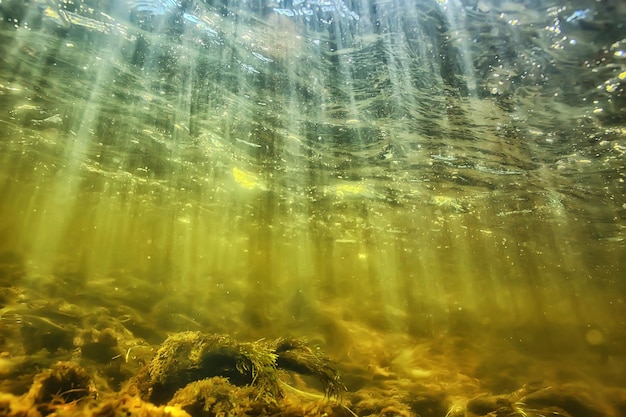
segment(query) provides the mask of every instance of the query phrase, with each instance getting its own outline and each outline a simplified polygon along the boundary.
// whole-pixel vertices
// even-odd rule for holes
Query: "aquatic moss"
[[[347,389],[340,380],[339,374],[332,366],[328,358],[325,357],[319,349],[310,348],[303,339],[279,339],[274,342],[274,348],[277,358],[277,367],[281,369],[292,371],[301,374],[316,377],[320,382],[327,396],[332,397],[340,397]]]
[[[70,362],[58,362],[57,364],[35,376],[34,381],[28,393],[25,397],[25,401],[32,404],[44,415],[54,412],[55,408],[69,404],[76,403],[84,399],[89,399],[94,397],[96,391],[93,383],[87,371],[81,367]]]
[[[215,377],[190,383],[183,388],[177,391],[173,398],[169,401],[169,405],[178,407],[195,417],[224,416],[272,415],[278,412],[279,408],[275,402],[268,402],[256,399],[258,390],[255,386],[236,387],[229,383],[228,379],[220,377]]]
[[[32,407],[31,403],[24,400],[23,397],[19,397],[12,394],[0,392],[0,416],[23,417],[39,417],[40,415],[38,411]]]
[[[273,341],[238,342],[225,335],[211,334],[190,331],[171,335],[161,346],[146,368],[135,378],[129,391],[158,404],[164,404],[171,400],[176,391],[193,382],[215,377],[225,377],[231,384],[237,386],[254,386],[256,390],[256,397],[267,402],[282,397],[278,370],[290,371],[316,377],[320,381],[327,396],[339,396],[345,389],[339,378],[337,371],[330,365],[330,361],[318,351],[311,348],[302,340],[292,340],[280,339]]]
[[[118,398],[103,401],[95,407],[92,407],[88,410],[82,410],[72,415],[84,417],[88,416],[91,417],[191,417],[188,413],[179,407],[171,406],[156,406],[148,402],[143,401],[139,398],[122,395]],[[72,414],[68,414],[70,417]]]

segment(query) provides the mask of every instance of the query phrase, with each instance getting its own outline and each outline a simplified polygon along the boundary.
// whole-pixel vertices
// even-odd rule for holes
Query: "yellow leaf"
[[[236,167],[233,167],[232,171],[235,181],[244,188],[251,189],[255,188],[259,186],[258,178],[253,174],[242,170]]]

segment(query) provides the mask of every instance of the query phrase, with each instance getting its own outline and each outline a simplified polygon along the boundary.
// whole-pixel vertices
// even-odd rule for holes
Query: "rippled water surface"
[[[620,1],[372,0],[227,1],[223,0],[5,1],[0,2],[0,361],[0,390],[18,395],[26,392],[36,370],[69,358],[107,381],[101,392],[116,392],[169,334],[190,330],[226,334],[240,341],[302,336],[333,359],[347,387],[347,407],[358,415],[485,415],[496,410],[476,405],[477,395],[500,395],[513,405],[497,415],[617,416],[626,413],[625,273],[626,269],[626,7]],[[115,333],[117,351],[89,355],[86,342],[106,330]],[[414,400],[420,395],[435,399],[429,408]]]

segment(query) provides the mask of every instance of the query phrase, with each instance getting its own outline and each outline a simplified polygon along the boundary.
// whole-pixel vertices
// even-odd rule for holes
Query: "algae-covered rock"
[[[543,414],[580,416],[591,417],[602,417],[610,414],[603,406],[592,394],[583,387],[567,385],[555,386],[537,390],[525,396],[522,401],[525,408],[536,410],[543,410]]]
[[[0,392],[0,415],[10,417],[39,417],[40,415],[38,411],[31,406],[33,405],[22,397],[19,397],[12,394]]]
[[[161,346],[147,368],[135,378],[140,396],[156,404],[163,404],[168,402],[177,390],[192,382],[218,376],[229,378],[232,384],[242,386],[254,383],[262,388],[271,396],[279,394],[279,389],[275,373],[275,357],[270,350],[261,348],[261,346],[250,343],[238,343],[226,336],[203,334],[199,332],[184,332],[170,336]]]
[[[258,389],[252,386],[239,387],[231,385],[226,378],[216,377],[193,382],[178,390],[168,405],[179,407],[194,417],[233,416],[270,415],[277,413],[279,409],[276,403],[257,399]]]
[[[320,350],[311,348],[306,342],[300,339],[277,339],[273,344],[273,349],[277,357],[277,366],[279,369],[291,371],[304,375],[312,376],[318,379],[328,397],[339,397],[347,388],[340,382],[338,373],[332,366],[328,358],[324,356]]]
[[[480,395],[467,402],[466,409],[472,415],[482,416],[490,413],[494,413],[513,412],[513,408],[511,400],[505,396],[484,395]]]
[[[229,383],[236,386],[253,386],[257,391],[257,397],[269,401],[282,396],[278,369],[318,377],[327,395],[337,396],[346,389],[339,379],[337,372],[331,367],[328,360],[319,352],[310,348],[301,340],[290,340],[281,339],[271,342],[262,340],[254,342],[238,342],[224,335],[206,334],[199,332],[185,332],[171,335],[161,346],[152,360],[132,381],[128,391],[156,404],[164,404],[171,400],[176,391],[193,382],[215,377],[227,378]]]
[[[158,406],[142,400],[140,398],[123,395],[117,398],[103,401],[88,411],[78,415],[82,416],[99,417],[192,417],[179,407],[171,406]]]
[[[555,385],[546,387],[524,386],[513,393],[498,395],[480,395],[468,401],[466,406],[467,416],[505,416],[530,415],[586,417],[598,417],[609,416],[613,413],[608,409],[590,393],[586,387],[575,387],[568,385]]]
[[[80,336],[74,338],[74,345],[80,348],[81,353],[84,358],[100,363],[106,363],[110,362],[112,358],[123,353],[118,346],[118,338],[114,330],[109,328],[98,330],[91,328],[80,333]]]
[[[283,397],[275,400],[259,397],[259,389],[253,385],[241,387],[233,386],[226,378],[216,377],[193,382],[182,389],[178,390],[168,405],[182,409],[194,417],[211,417],[222,416],[235,417],[270,416],[293,417],[317,417],[321,416],[352,417],[356,416],[350,410],[339,402],[324,396],[302,392],[292,388],[285,392]]]
[[[96,391],[90,376],[85,369],[70,362],[58,362],[57,364],[35,376],[34,382],[25,397],[26,402],[33,404],[43,415],[53,412],[58,407],[70,404],[75,404],[84,399],[89,399],[94,397]]]

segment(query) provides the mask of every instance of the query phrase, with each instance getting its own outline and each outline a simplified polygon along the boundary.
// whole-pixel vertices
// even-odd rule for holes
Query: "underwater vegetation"
[[[378,377],[384,380],[350,393],[340,379],[339,373],[319,349],[315,349],[301,339],[258,340],[253,342],[239,342],[226,335],[187,331],[170,335],[154,352],[137,373],[125,382],[116,393],[104,388],[97,367],[89,368],[80,365],[76,354],[73,360],[59,361],[36,374],[28,391],[21,395],[0,392],[0,417],[80,416],[108,417],[155,416],[186,417],[303,416],[466,417],[517,417],[540,416],[565,417],[610,417],[620,415],[626,405],[626,391],[615,389],[609,396],[615,407],[608,407],[596,399],[589,387],[571,384],[553,385],[525,385],[514,392],[495,394],[481,393],[469,399],[443,391],[434,383],[411,384],[405,380],[392,380],[390,374],[379,373]]]
[[[448,329],[440,333],[408,335],[366,325],[346,313],[346,306],[310,305],[309,316],[325,317],[327,337],[318,337],[310,330],[309,338],[281,337],[279,332],[240,333],[251,325],[244,322],[196,322],[183,314],[163,315],[159,304],[149,309],[150,299],[158,298],[171,308],[173,300],[126,275],[90,282],[91,287],[75,293],[76,283],[69,274],[38,277],[38,288],[51,288],[52,297],[14,284],[25,278],[18,257],[5,255],[0,278],[0,417],[85,416],[110,417],[150,416],[233,417],[255,416],[418,417],[539,417],[616,417],[626,414],[626,397],[621,370],[626,335],[621,331],[590,333],[589,328],[545,324],[543,334],[532,324],[492,324],[487,332],[480,316],[458,311]],[[120,287],[117,294],[99,290],[112,280]],[[147,295],[145,305],[133,294],[141,287]],[[584,348],[579,345],[580,334],[593,342]],[[181,321],[167,321],[167,317],[185,318]]]
[[[328,397],[338,397],[346,390],[345,386],[341,383],[337,372],[319,351],[311,348],[302,340],[293,340],[279,339],[274,341],[238,342],[225,335],[209,334],[198,332],[183,332],[171,336],[163,343],[152,360],[130,382],[130,391],[149,401],[160,404],[170,401],[177,392],[191,383],[216,377],[226,378],[231,385],[252,387],[255,392],[255,398],[270,402],[283,397],[283,390],[281,386],[281,371],[290,371],[317,378]]]
[[[271,341],[238,342],[225,335],[189,331],[171,335],[160,346],[150,361],[115,394],[99,393],[93,377],[82,367],[71,361],[58,362],[49,368],[37,374],[28,392],[21,396],[4,393],[0,394],[0,416],[82,415],[105,416],[166,416],[214,416],[313,415],[328,414],[328,410],[346,408],[340,404],[340,396],[347,390],[329,360],[319,350],[311,348],[305,341],[298,339],[279,339]],[[316,379],[325,394],[306,393],[288,385],[287,379],[289,372]],[[304,403],[296,400],[293,395],[301,397]]]

